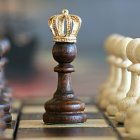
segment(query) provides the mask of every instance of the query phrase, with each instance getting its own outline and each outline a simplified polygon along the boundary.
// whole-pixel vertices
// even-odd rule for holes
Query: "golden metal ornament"
[[[49,25],[51,30],[53,34],[53,41],[56,42],[65,42],[74,43],[76,42],[76,38],[81,25],[81,21],[82,22],[80,17],[76,15],[71,15],[67,9],[63,9],[61,14],[52,16],[48,21],[48,25]]]

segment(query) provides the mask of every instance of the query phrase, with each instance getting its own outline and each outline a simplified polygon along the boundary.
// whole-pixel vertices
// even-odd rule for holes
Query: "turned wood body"
[[[84,114],[85,104],[83,103],[78,99],[76,97],[72,88],[71,79],[71,73],[74,72],[74,67],[70,64],[74,59],[76,56],[77,52],[76,45],[73,43],[55,43],[55,44],[52,51],[54,59],[59,63],[54,69],[54,71],[58,73],[58,82],[56,91],[54,94],[53,98],[45,103],[45,107],[46,113],[44,113],[43,118],[44,123],[54,123],[52,124],[58,123],[62,123],[66,124],[71,123],[81,123],[86,121],[86,115]]]

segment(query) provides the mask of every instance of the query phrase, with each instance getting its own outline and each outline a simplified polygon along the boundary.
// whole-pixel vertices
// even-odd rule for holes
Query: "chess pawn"
[[[114,116],[118,110],[117,107],[117,103],[124,98],[125,98],[128,91],[130,87],[130,84],[131,76],[130,72],[127,71],[127,68],[131,63],[130,59],[129,61],[126,55],[126,49],[128,44],[132,39],[127,37],[125,38],[124,38],[119,42],[118,47],[114,48],[116,49],[116,52],[118,52],[118,56],[122,59],[122,62],[118,64],[118,67],[121,68],[122,77],[120,85],[118,88],[116,93],[111,95],[109,98],[109,104],[107,108],[107,111],[108,115]]]
[[[85,105],[85,104],[76,97],[72,88],[71,81],[71,73],[74,72],[74,67],[70,64],[75,58],[77,53],[77,49],[75,44],[76,40],[76,37],[79,30],[81,24],[81,20],[79,16],[69,14],[68,10],[64,10],[63,9],[62,14],[53,16],[49,20],[49,25],[53,34],[53,39],[55,43],[52,50],[53,58],[59,63],[54,69],[54,71],[58,73],[58,83],[56,91],[54,94],[53,98],[46,102],[44,106],[45,108],[45,112],[43,116],[43,120],[45,124],[56,124],[60,123],[61,124],[82,123],[86,121],[86,114],[84,113]]]
[[[117,65],[121,62],[121,59],[116,58],[116,54],[117,56],[115,49],[113,48],[118,47],[118,46],[119,41],[124,37],[120,36],[116,36],[111,42],[109,49],[111,53],[114,57],[111,62],[112,67],[113,65],[114,73],[114,77],[110,86],[111,87],[109,87],[103,91],[103,95],[101,100],[100,103],[100,108],[102,109],[106,109],[109,103],[108,98],[110,95],[115,93],[120,83],[121,77],[121,72]]]
[[[136,104],[128,109],[127,111],[126,118],[124,125],[125,125],[125,130],[128,132],[130,132],[131,126],[133,125],[132,120],[135,115],[139,113],[140,115],[140,95],[139,97]],[[140,65],[140,55],[139,54],[140,50],[140,46],[139,44],[135,50],[135,56],[137,60],[139,65]],[[138,73],[138,75],[140,75],[140,71],[136,73]],[[135,121],[138,122],[138,120]],[[139,128],[140,130],[140,125]]]
[[[107,60],[108,63],[110,67],[110,72],[108,78],[104,83],[104,84],[101,85],[100,89],[100,93],[98,102],[100,105],[101,100],[103,97],[103,93],[106,89],[110,87],[114,78],[114,65],[113,67],[112,62],[115,58],[116,57],[111,54],[110,53],[110,49],[109,48],[112,40],[117,37],[121,35],[115,34],[113,34],[109,36],[105,41],[105,45],[104,46],[106,47],[104,47],[107,53],[108,53]]]
[[[132,72],[131,73],[131,83],[130,88],[125,98],[119,102],[118,103],[118,110],[115,116],[116,121],[120,123],[124,123],[126,116],[127,109],[130,108],[130,107],[135,105],[137,100],[140,95],[140,77],[138,73],[140,70],[140,64],[138,64],[138,61],[135,56],[135,51],[139,44],[140,44],[140,40],[138,37],[137,39],[133,39],[128,45],[126,49],[126,53],[128,58],[132,63],[133,64],[128,67],[128,71]]]

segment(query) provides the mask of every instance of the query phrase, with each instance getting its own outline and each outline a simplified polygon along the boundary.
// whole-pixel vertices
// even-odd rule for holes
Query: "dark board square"
[[[22,129],[22,128],[18,130],[18,138],[28,138],[39,137],[37,138],[42,137],[70,137],[93,136],[93,138],[96,137],[111,137],[109,136],[117,137],[114,132],[113,132],[111,128],[107,127],[97,128],[79,127],[75,128],[40,128],[24,129],[26,128]]]

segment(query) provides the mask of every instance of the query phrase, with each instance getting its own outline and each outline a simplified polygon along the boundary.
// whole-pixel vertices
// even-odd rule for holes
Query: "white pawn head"
[[[116,36],[112,41],[111,44],[112,44],[109,48],[110,52],[117,57],[118,57],[118,55],[117,51],[116,51],[119,46],[119,43],[124,37],[120,35]]]
[[[118,55],[118,57],[122,58],[123,60],[127,59],[126,50],[127,46],[130,41],[132,41],[132,38],[127,37],[123,37],[125,38],[121,39],[118,45],[118,47],[116,47],[116,51]]]
[[[138,63],[138,61],[135,56],[136,49],[140,43],[140,38],[135,38],[137,39],[134,39],[131,41],[130,42],[128,45],[127,50],[126,48],[126,53],[129,60],[134,64]]]
[[[135,57],[139,64],[140,62],[140,44],[139,44],[136,49],[135,52]]]
[[[109,48],[113,46],[113,42],[115,38],[116,40],[116,37],[122,36],[117,34],[113,34],[109,36],[105,41],[104,46],[106,47],[104,47],[107,53],[111,54],[110,49]]]

